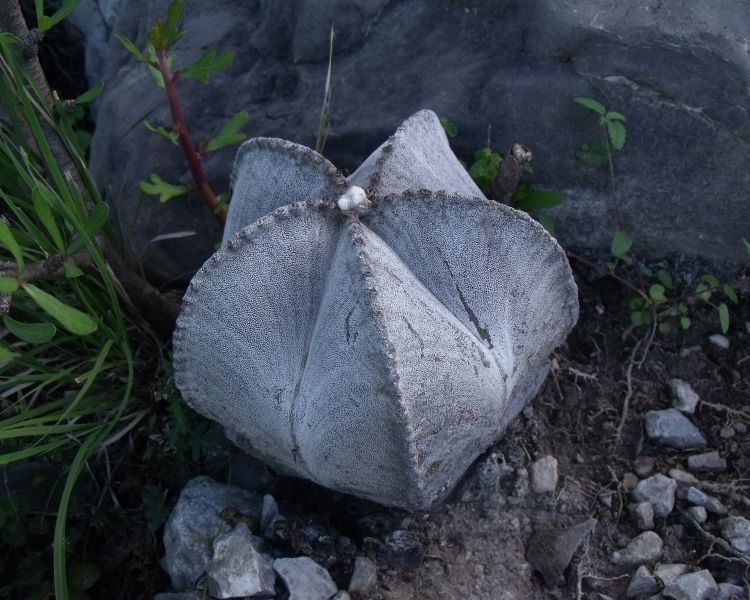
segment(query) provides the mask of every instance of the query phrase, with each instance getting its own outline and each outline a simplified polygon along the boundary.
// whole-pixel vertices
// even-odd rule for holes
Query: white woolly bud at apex
[[[351,186],[336,202],[341,211],[348,211],[355,210],[360,214],[367,214],[369,211],[371,206],[371,202],[367,197],[365,190],[358,186]]]

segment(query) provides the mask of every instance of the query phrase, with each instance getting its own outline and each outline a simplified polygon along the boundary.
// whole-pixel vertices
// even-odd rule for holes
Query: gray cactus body
[[[577,291],[563,251],[544,229],[526,215],[484,198],[453,155],[434,112],[422,111],[412,117],[351,176],[349,184],[367,187],[372,207],[366,214],[341,210],[335,201],[348,184],[333,166],[311,150],[280,140],[253,140],[242,146],[235,166],[233,194],[224,245],[195,276],[186,294],[174,340],[176,381],[186,401],[198,411],[224,425],[231,440],[278,469],[340,491],[411,510],[428,508],[443,500],[474,459],[497,438],[538,389],[548,370],[548,354],[561,343],[578,318]]]

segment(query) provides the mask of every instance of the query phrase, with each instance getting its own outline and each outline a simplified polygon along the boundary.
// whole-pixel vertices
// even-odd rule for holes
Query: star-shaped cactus
[[[223,425],[235,443],[284,472],[309,479],[329,488],[412,510],[428,508],[443,500],[476,457],[493,443],[538,389],[547,374],[549,353],[562,342],[578,317],[577,291],[564,252],[540,225],[521,212],[485,199],[452,153],[435,113],[422,111],[413,116],[347,180],[328,161],[308,148],[277,139],[252,139],[239,150],[233,176],[233,192],[223,247],[196,274],[185,297],[174,340],[176,381],[186,401],[199,412]]]

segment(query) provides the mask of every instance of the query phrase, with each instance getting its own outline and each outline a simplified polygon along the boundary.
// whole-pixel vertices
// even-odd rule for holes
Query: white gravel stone
[[[661,581],[664,586],[670,585],[672,583],[687,570],[687,565],[680,563],[666,563],[668,564],[663,564],[657,567],[654,571],[655,576]]]
[[[649,530],[654,528],[654,512],[652,504],[649,502],[640,502],[636,503],[628,504],[628,509],[631,520],[640,530]]]
[[[725,350],[729,349],[730,345],[730,341],[726,336],[719,334],[714,334],[709,336],[709,341],[715,346],[721,349]]]
[[[634,566],[639,565],[657,560],[662,556],[663,550],[663,542],[659,535],[652,531],[645,531],[631,540],[625,548],[612,554],[611,559],[611,563],[626,566]]]
[[[726,514],[727,510],[725,506],[720,501],[713,497],[706,494],[696,487],[692,486],[687,489],[686,498],[690,503],[706,509],[709,513],[721,515]]]
[[[299,557],[297,558],[286,558],[276,559],[273,563],[273,568],[283,580],[289,593],[289,600],[327,600],[338,591],[337,587],[327,570],[308,557]]]
[[[707,521],[707,511],[705,507],[701,506],[692,506],[688,508],[688,512],[695,520],[697,522],[701,524]]]
[[[355,560],[354,570],[350,581],[349,588],[350,592],[364,595],[371,591],[377,584],[378,573],[376,565],[369,559],[363,556],[357,556]]]
[[[547,454],[534,462],[531,466],[531,479],[530,483],[532,492],[539,494],[554,492],[558,481],[558,462],[556,458]]]
[[[690,414],[694,413],[699,401],[699,395],[695,392],[690,384],[680,379],[675,378],[670,381],[671,388],[675,398],[674,405],[679,411]]]
[[[689,456],[687,460],[689,470],[693,472],[699,471],[718,472],[724,472],[727,468],[727,461],[721,457],[716,450]]]
[[[626,593],[626,598],[639,598],[645,595],[659,592],[661,585],[646,566],[642,565],[637,568],[630,581]]]
[[[270,561],[255,548],[260,540],[256,541],[244,523],[239,523],[232,531],[218,536],[213,542],[213,557],[206,569],[209,593],[213,598],[221,599],[251,596],[272,596],[275,592],[275,575]]]
[[[730,516],[720,522],[722,536],[730,543],[733,548],[750,556],[750,521],[744,517],[740,516]]]
[[[688,472],[677,468],[671,468],[668,472],[669,477],[670,477],[679,483],[694,485],[698,484],[699,480],[695,476]]]
[[[676,578],[674,582],[665,587],[662,593],[666,597],[675,600],[713,600],[718,592],[718,587],[711,573],[707,570],[702,570],[692,573],[684,574]]]
[[[665,517],[670,514],[674,507],[677,482],[674,480],[661,474],[657,474],[640,481],[631,494],[634,499],[639,502],[649,502],[653,507],[653,513],[655,517]]]
[[[663,410],[654,410],[647,412],[645,417],[646,431],[649,438],[659,443],[679,449],[703,448],[706,444],[706,440],[696,426],[683,414],[676,409],[671,408]]]

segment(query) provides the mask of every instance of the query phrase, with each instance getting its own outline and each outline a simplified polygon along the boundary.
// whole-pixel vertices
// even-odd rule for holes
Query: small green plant
[[[564,202],[564,196],[560,190],[552,189],[539,189],[533,186],[529,181],[517,180],[510,196],[510,203],[513,207],[530,214],[552,233],[554,233],[554,224],[551,217],[543,211]],[[504,158],[489,146],[476,151],[473,156],[473,162],[468,166],[467,170],[474,181],[484,194],[491,197],[494,191],[493,186],[498,178]],[[456,124],[444,116],[440,116],[440,122],[448,138],[456,138],[458,134],[458,128]],[[535,173],[531,163],[526,162],[522,168],[526,176]]]
[[[205,154],[243,141],[246,137],[242,130],[250,117],[243,111],[235,113],[220,129],[214,137],[195,144],[191,138],[176,85],[179,79],[193,79],[208,85],[211,76],[228,68],[235,54],[232,50],[220,52],[214,47],[208,48],[197,61],[180,69],[174,67],[175,57],[170,52],[175,44],[184,36],[185,31],[180,27],[184,11],[184,0],[173,0],[168,6],[165,19],[156,21],[149,31],[146,47],[142,49],[122,34],[115,34],[116,38],[133,57],[146,65],[156,85],[164,91],[173,121],[170,128],[144,121],[145,127],[175,145],[180,146],[186,158],[197,192],[222,225],[226,219],[227,206],[224,194],[215,194],[209,183],[204,171],[202,162]],[[190,188],[182,184],[169,183],[154,173],[150,173],[148,179],[140,182],[141,191],[149,195],[157,196],[162,203],[188,192]]]
[[[577,97],[574,101],[597,115],[602,132],[602,140],[595,140],[579,145],[576,151],[577,157],[586,164],[595,168],[607,165],[613,204],[617,220],[617,227],[610,244],[611,259],[606,264],[607,271],[636,294],[630,300],[629,305],[631,321],[634,326],[652,325],[662,333],[671,332],[674,323],[683,330],[689,329],[693,323],[692,312],[696,303],[702,303],[712,307],[716,312],[721,330],[726,334],[730,324],[729,309],[727,303],[738,304],[738,295],[731,282],[722,282],[713,273],[702,274],[694,284],[694,291],[687,294],[677,294],[672,276],[664,269],[655,270],[636,262],[630,253],[633,243],[632,237],[624,230],[616,189],[614,162],[614,153],[622,150],[626,143],[627,135],[625,124],[628,120],[622,113],[609,110],[599,101],[586,97]],[[629,280],[617,272],[624,266],[635,271],[636,282]],[[743,242],[750,255],[750,245],[743,237]]]
[[[335,37],[334,33],[333,22],[331,26],[329,44],[329,55],[327,71],[324,90],[324,95],[316,140],[315,150],[322,155],[326,143],[330,126],[330,116],[332,96],[332,75],[333,57],[334,41]]]

